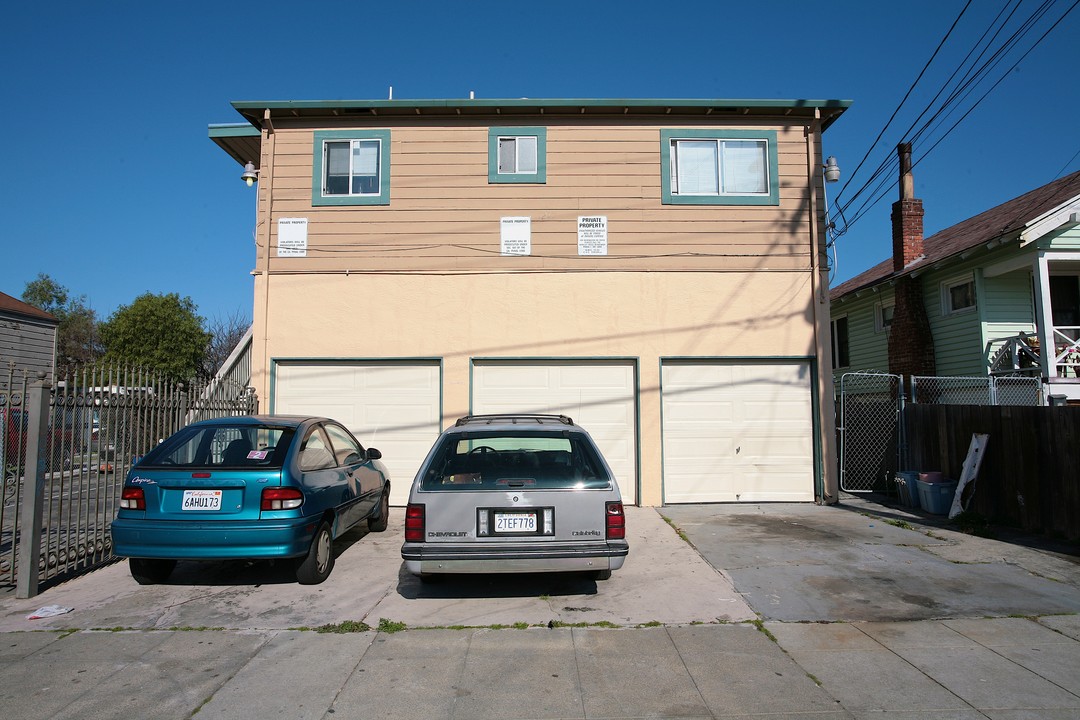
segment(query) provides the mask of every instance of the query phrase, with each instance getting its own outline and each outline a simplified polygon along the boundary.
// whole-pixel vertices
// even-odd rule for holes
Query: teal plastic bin
[[[944,515],[948,514],[951,508],[958,481],[934,482],[926,482],[922,480],[916,480],[921,508],[931,514]]]

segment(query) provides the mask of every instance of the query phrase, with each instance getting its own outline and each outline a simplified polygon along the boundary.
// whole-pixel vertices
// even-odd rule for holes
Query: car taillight
[[[142,487],[123,487],[120,503],[120,508],[124,509],[141,510],[145,510],[145,496]]]
[[[261,498],[261,510],[266,511],[294,509],[300,507],[303,503],[304,497],[301,491],[295,488],[289,487],[281,487],[277,488],[264,488]]]
[[[409,504],[406,509],[405,524],[405,542],[422,542],[424,538],[425,526],[425,506],[422,504]]]
[[[605,515],[606,537],[609,540],[620,540],[625,539],[625,519],[623,505],[621,502],[607,502]]]

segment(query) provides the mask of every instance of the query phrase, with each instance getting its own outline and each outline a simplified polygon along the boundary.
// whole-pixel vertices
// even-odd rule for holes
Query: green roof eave
[[[498,114],[504,110],[517,115],[540,114],[653,114],[704,115],[775,114],[809,116],[820,110],[823,130],[852,104],[852,100],[832,99],[670,99],[636,98],[542,99],[529,98],[493,99],[480,99],[339,100],[235,101],[231,105],[254,126],[260,126],[264,111],[280,111],[298,117],[313,117],[371,115],[439,115],[448,114],[471,115]]]
[[[234,124],[210,124],[208,130],[208,135],[210,139],[236,161],[240,166],[244,166],[247,162],[252,162],[257,169],[260,165],[261,149],[261,131],[250,123]]]
[[[239,137],[260,137],[260,130],[249,123],[233,123],[231,124],[210,124],[208,130],[208,135],[211,139],[216,138]]]

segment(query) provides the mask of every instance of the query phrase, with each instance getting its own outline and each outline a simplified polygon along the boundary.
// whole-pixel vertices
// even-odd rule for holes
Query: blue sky
[[[240,167],[206,137],[208,124],[241,121],[228,103],[235,100],[385,99],[392,85],[395,99],[450,98],[583,97],[849,99],[855,104],[824,136],[824,154],[837,156],[845,178],[829,188],[830,202],[850,196],[888,156],[1000,11],[1013,12],[1009,33],[1038,8],[1042,0],[974,0],[859,174],[851,175],[966,4],[966,0],[844,1],[670,2],[551,0],[545,3],[471,2],[355,2],[161,3],[106,0],[100,3],[17,3],[8,8],[0,35],[0,89],[2,93],[0,171],[0,291],[16,296],[42,271],[87,300],[103,319],[144,292],[187,294],[207,319],[252,313],[254,192],[239,181]],[[1080,62],[1080,11],[1072,0],[1052,0],[1046,15],[942,126],[915,144],[915,192],[924,202],[927,235],[1080,168],[1080,95],[1073,85]],[[897,190],[891,189],[838,239],[834,285],[889,257],[889,211]],[[1002,81],[963,122],[931,150],[947,128],[997,79]],[[1004,72],[1062,15],[1066,17],[1011,73]]]

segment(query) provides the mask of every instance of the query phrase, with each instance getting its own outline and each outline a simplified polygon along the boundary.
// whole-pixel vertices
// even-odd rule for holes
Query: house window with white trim
[[[842,316],[831,320],[832,361],[834,369],[847,368],[850,364],[849,338],[848,327],[848,316]]]
[[[778,204],[776,136],[774,131],[662,130],[662,203],[670,204]]]
[[[976,286],[972,274],[962,278],[942,283],[942,311],[944,315],[948,315],[973,311],[976,307]]]
[[[891,327],[894,315],[895,305],[893,302],[884,303],[880,302],[875,305],[875,328],[877,332],[888,332]]]
[[[366,131],[323,131],[314,133],[313,182],[313,205],[389,205],[389,183],[390,161],[389,157],[390,131],[386,130]]]

